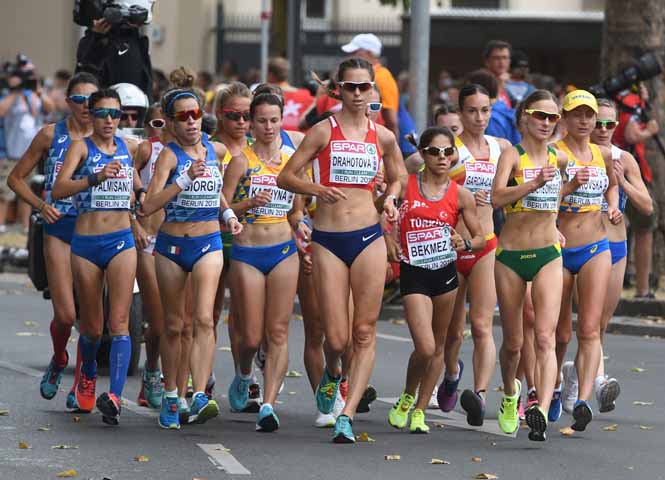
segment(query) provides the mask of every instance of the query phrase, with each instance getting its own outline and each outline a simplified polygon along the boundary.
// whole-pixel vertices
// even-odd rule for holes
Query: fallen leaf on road
[[[289,390],[288,395],[295,395],[298,393],[294,391],[290,391]]]
[[[280,405],[284,404],[284,402],[279,400],[276,400],[275,403],[279,405]]]
[[[493,391],[498,392],[503,392],[504,390],[503,386],[498,386],[493,389]]]
[[[633,401],[633,405],[638,406],[650,406],[654,405],[654,402],[652,401]]]
[[[51,446],[51,449],[65,450],[68,449],[77,449],[80,447],[77,445],[70,445],[63,444],[59,445],[55,445]]]
[[[231,352],[231,347],[226,346],[222,346],[218,348],[219,351],[230,352]]]
[[[286,373],[286,377],[293,378],[298,378],[303,376],[302,373],[299,372],[295,370],[291,370]]]
[[[44,336],[44,334],[39,332],[17,332],[16,335],[17,336],[21,337],[38,336]]]
[[[630,369],[632,370],[631,371],[635,373],[642,373],[646,371],[646,369],[644,368],[638,367],[634,367]]]
[[[19,441],[18,444],[18,448],[21,449],[29,449],[31,448],[29,444],[25,442],[21,441]]]
[[[390,321],[393,325],[406,325],[406,320],[405,320],[402,318],[391,318]]]
[[[38,431],[44,432],[49,431],[51,430],[49,426],[43,426],[38,428]]]
[[[463,339],[466,339],[471,338],[472,334],[470,329],[467,329],[463,331]]]
[[[0,412],[0,416],[7,416],[10,412],[9,410],[5,409],[1,409]]]
[[[480,457],[471,457],[471,461],[477,463],[478,463],[482,462],[482,458]]]
[[[626,466],[625,468],[628,470],[634,470],[635,467],[633,466]]]
[[[150,460],[148,456],[143,455],[139,455],[139,456],[134,457],[134,460],[138,462],[147,462]]]
[[[75,469],[71,469],[60,472],[55,475],[60,478],[69,478],[76,477],[78,473]]]
[[[73,420],[75,423],[79,423],[81,419],[79,416],[72,416]]]
[[[653,430],[654,428],[653,426],[641,425],[639,425],[639,428],[642,430]]]
[[[432,458],[430,462],[430,464],[447,465],[451,464],[450,463],[449,461],[435,458]]]
[[[299,314],[293,314],[292,318],[297,321],[301,321],[303,320],[303,316]]]
[[[29,320],[24,322],[24,325],[28,327],[37,327],[38,325],[38,323]]]
[[[445,428],[445,424],[442,422],[432,422],[435,427],[438,428]]]
[[[520,429],[526,429],[524,430],[531,428],[525,423],[521,423],[520,425]]]
[[[399,455],[394,454],[390,455],[385,455],[384,458],[387,461],[397,461],[401,460],[401,456]]]
[[[567,436],[572,436],[575,432],[572,428],[568,427],[564,427],[559,430],[562,435]]]
[[[604,431],[610,431],[612,432],[617,430],[618,428],[618,424],[613,424],[602,427],[603,432]]]
[[[496,479],[500,478],[497,475],[489,473],[481,473],[474,476],[474,479],[479,480],[489,480]]]
[[[375,442],[375,439],[371,438],[368,434],[367,432],[364,432],[359,435],[356,436],[356,440],[359,442],[364,442],[371,443]]]

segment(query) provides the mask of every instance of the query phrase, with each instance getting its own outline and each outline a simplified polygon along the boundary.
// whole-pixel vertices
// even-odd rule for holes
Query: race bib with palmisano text
[[[91,189],[91,197],[90,201],[92,209],[129,209],[133,182],[133,168],[130,166],[123,166],[114,178],[109,178]],[[103,170],[103,167],[94,167],[95,174]]]

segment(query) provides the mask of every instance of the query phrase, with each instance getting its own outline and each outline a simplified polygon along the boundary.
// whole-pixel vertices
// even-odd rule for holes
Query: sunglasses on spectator
[[[345,81],[337,83],[343,89],[350,93],[354,93],[357,89],[361,92],[366,92],[374,87],[374,82],[358,82]]]
[[[596,123],[595,128],[597,129],[601,129],[604,127],[608,130],[612,130],[617,127],[618,123],[617,121],[613,120],[597,120]]]
[[[526,109],[524,112],[536,119],[541,121],[548,120],[553,123],[557,122],[561,119],[561,115],[559,113],[555,113],[532,109]]]
[[[165,127],[165,120],[158,118],[149,121],[148,124],[151,127],[157,129],[161,129]]]
[[[382,103],[378,102],[370,102],[366,105],[368,105],[368,111],[371,113],[378,113],[381,111],[382,107]]]
[[[250,120],[250,111],[240,111],[232,109],[222,109],[225,118],[232,121],[240,121],[241,117],[246,122]]]
[[[422,149],[424,153],[434,156],[439,156],[442,152],[444,156],[449,157],[454,155],[456,150],[454,146],[442,147],[433,146],[429,146]]]
[[[89,100],[90,96],[91,95],[75,94],[74,95],[70,95],[68,98],[69,100],[76,104],[81,105],[85,103]]]
[[[120,109],[110,108],[99,108],[97,109],[91,109],[91,113],[95,118],[100,119],[105,119],[110,116],[113,120],[121,118],[122,112]]]
[[[137,121],[139,116],[138,113],[133,113],[123,112],[121,118],[121,120],[125,121],[128,120]]]
[[[196,108],[196,109],[180,111],[173,114],[173,118],[181,122],[187,122],[190,118],[194,120],[198,120],[203,116],[204,112],[200,108]]]

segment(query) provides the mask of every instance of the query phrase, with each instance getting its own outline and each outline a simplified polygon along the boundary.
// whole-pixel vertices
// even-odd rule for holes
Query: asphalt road
[[[525,430],[520,430],[516,439],[495,433],[499,391],[490,391],[486,427],[481,431],[466,430],[459,414],[445,417],[432,410],[426,416],[432,428],[431,435],[413,435],[390,428],[386,420],[391,398],[398,396],[403,386],[406,360],[412,348],[406,326],[382,321],[378,326],[377,360],[372,381],[385,402],[377,401],[369,414],[358,415],[353,429],[357,435],[366,432],[375,442],[350,445],[331,445],[331,431],[313,428],[315,405],[302,366],[303,322],[293,319],[291,333],[290,369],[303,373],[302,377],[288,378],[276,409],[283,425],[274,435],[254,432],[254,415],[230,413],[225,393],[233,371],[226,333],[221,331],[216,359],[217,397],[223,415],[205,425],[184,427],[179,431],[160,431],[153,411],[134,406],[140,377],[129,378],[125,393],[127,401],[119,427],[104,426],[98,413],[77,416],[64,411],[65,390],[52,401],[44,401],[38,394],[38,382],[52,352],[47,330],[51,314],[50,305],[31,289],[23,275],[0,276],[0,411],[9,410],[0,416],[0,479],[48,479],[73,468],[81,479],[217,479],[235,476],[270,479],[388,479],[435,478],[470,479],[481,473],[494,474],[500,479],[665,479],[665,400],[665,341],[660,339],[609,335],[606,343],[607,371],[620,380],[623,392],[613,413],[598,415],[585,433],[565,437],[558,430],[571,424],[569,415],[549,427],[550,440],[542,445],[528,441]],[[461,354],[470,366],[471,341],[466,340]],[[68,389],[72,381],[70,367],[61,388]],[[100,392],[108,387],[108,378],[102,377],[97,384]],[[462,379],[462,388],[469,386],[470,374]],[[447,464],[431,464],[434,458],[451,462]],[[386,455],[400,455],[400,460],[385,460]],[[500,383],[495,373],[493,388]],[[23,441],[29,449],[18,448]]]

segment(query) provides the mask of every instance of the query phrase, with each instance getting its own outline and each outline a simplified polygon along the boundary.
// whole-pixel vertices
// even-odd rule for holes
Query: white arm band
[[[185,173],[176,178],[175,182],[178,187],[182,190],[186,190],[187,188],[193,184],[194,180],[192,180],[188,173],[185,172]]]
[[[235,218],[237,221],[237,217],[233,210],[234,209],[228,208],[224,210],[222,214],[222,218],[225,224],[228,226],[230,220]]]

